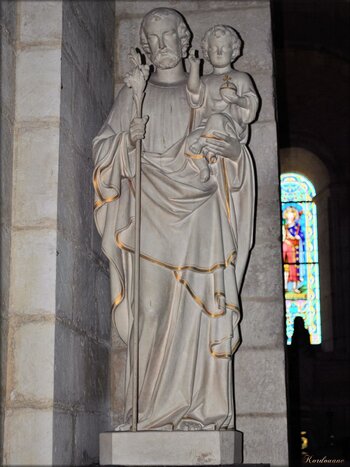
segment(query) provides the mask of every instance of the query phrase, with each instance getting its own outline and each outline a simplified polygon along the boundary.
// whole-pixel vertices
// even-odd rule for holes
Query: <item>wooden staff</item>
[[[132,388],[132,431],[137,431],[138,415],[138,377],[139,355],[139,313],[140,291],[140,245],[141,223],[141,160],[142,144],[141,140],[136,140],[136,159],[135,182],[135,241],[134,264],[133,278],[134,286],[134,314],[133,357]],[[131,48],[129,58],[133,66],[133,70],[126,75],[125,81],[128,86],[132,88],[133,94],[133,100],[135,108],[135,117],[142,118],[142,106],[145,94],[145,89],[149,73],[149,66],[141,64],[141,58],[134,48]]]

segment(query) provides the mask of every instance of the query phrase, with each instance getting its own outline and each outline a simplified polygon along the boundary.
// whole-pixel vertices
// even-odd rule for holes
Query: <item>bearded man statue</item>
[[[126,375],[124,423],[116,430],[129,430],[131,425],[132,397],[131,379],[133,359],[133,276],[135,233],[135,147],[138,140],[142,139],[140,283],[138,430],[233,430],[234,424],[232,357],[240,342],[239,322],[240,318],[239,295],[253,237],[254,201],[254,175],[251,157],[245,143],[233,134],[207,139],[208,147],[218,156],[210,165],[210,179],[201,182],[198,168],[186,154],[188,138],[198,125],[196,110],[189,105],[186,87],[188,76],[184,70],[183,59],[188,55],[191,33],[182,16],[173,9],[157,8],[144,16],[140,31],[141,44],[154,69],[147,84],[142,119],[135,116],[131,91],[126,85],[122,88],[105,123],[93,143],[96,226],[102,238],[102,248],[109,261],[113,313],[115,325],[128,350]]]

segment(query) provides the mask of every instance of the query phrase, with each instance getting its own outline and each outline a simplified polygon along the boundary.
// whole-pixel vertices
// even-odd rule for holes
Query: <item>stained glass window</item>
[[[314,186],[305,176],[294,173],[286,173],[281,175],[282,238],[283,244],[283,259],[286,314],[287,344],[291,344],[294,328],[294,319],[298,316],[303,318],[305,328],[309,331],[311,344],[321,344],[320,297],[318,251],[317,218],[316,204],[312,201],[316,194]]]

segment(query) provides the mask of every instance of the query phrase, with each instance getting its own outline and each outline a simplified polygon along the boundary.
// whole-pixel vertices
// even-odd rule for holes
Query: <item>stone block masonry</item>
[[[6,78],[2,88],[2,119],[6,124],[6,138],[1,140],[3,186],[6,191],[1,216],[1,226],[4,233],[1,250],[5,257],[1,270],[3,297],[1,308],[3,325],[2,348],[2,418],[4,425],[2,461],[6,465],[79,465],[90,464],[98,460],[98,433],[109,428],[109,394],[110,328],[108,268],[99,251],[94,230],[93,209],[91,142],[102,124],[113,102],[114,2],[17,1],[1,3],[2,15],[3,61],[2,77]]]

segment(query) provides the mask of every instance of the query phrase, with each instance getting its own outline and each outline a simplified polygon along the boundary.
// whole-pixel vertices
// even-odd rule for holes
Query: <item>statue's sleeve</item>
[[[201,79],[200,84],[199,93],[197,94],[194,93],[189,90],[187,86],[186,87],[186,92],[188,103],[191,108],[196,109],[200,108],[205,104],[206,96],[206,86]]]
[[[242,72],[239,82],[239,96],[245,98],[247,103],[247,108],[239,107],[239,110],[241,121],[246,124],[252,123],[256,117],[259,105],[259,98],[256,91],[255,92],[255,87],[251,79],[248,74]]]
[[[235,265],[238,291],[242,286],[244,275],[247,265],[250,251],[253,245],[254,224],[255,214],[255,185],[254,168],[251,155],[245,144],[241,144],[241,153],[237,161],[234,161],[222,158],[221,162],[222,166],[223,184],[227,201],[227,205],[230,210],[230,220],[236,237],[237,251],[237,257]]]
[[[132,94],[128,88],[124,87],[119,94],[106,121],[102,127],[99,133],[93,141],[93,156],[95,164],[93,179],[95,194],[94,215],[96,227],[102,239],[101,247],[109,262],[111,281],[111,298],[113,315],[117,328],[122,339],[126,339],[128,325],[127,320],[127,306],[124,299],[125,293],[125,278],[121,250],[115,247],[115,236],[122,193],[126,192],[129,184],[127,180],[134,176],[134,151],[128,151],[127,138],[130,122],[133,116]],[[123,216],[119,222],[124,222]],[[123,319],[117,318],[117,316],[123,317]]]
[[[95,190],[95,205],[110,202],[120,196],[122,178],[133,178],[135,171],[135,150],[130,151],[127,144],[128,138],[129,125],[132,118],[132,96],[129,88],[123,87],[115,101],[111,111],[106,121],[98,134],[93,141],[93,157],[95,165],[94,171],[93,182]]]

